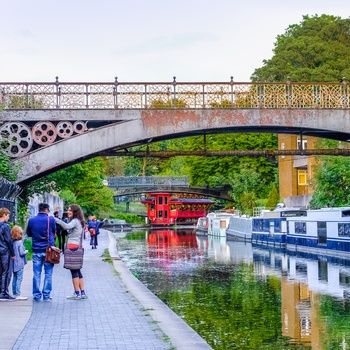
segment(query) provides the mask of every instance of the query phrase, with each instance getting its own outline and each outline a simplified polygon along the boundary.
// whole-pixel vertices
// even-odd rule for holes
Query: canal
[[[191,230],[173,230],[169,229],[123,233],[116,233],[119,253],[123,261],[131,272],[199,334],[216,350],[242,349],[350,349],[350,260],[298,253],[291,253],[282,249],[264,248],[247,243],[227,240],[223,238],[197,235]]]

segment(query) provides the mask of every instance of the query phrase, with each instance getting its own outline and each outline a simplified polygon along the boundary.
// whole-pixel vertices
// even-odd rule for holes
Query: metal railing
[[[119,82],[117,77],[114,82],[96,83],[68,83],[60,82],[56,76],[56,81],[51,83],[30,82],[26,83],[0,82],[0,104],[6,109],[137,109],[179,109],[226,108],[230,109],[245,108],[350,108],[350,90],[346,81],[338,83],[298,83],[294,82],[272,83],[254,83],[234,82],[232,76],[230,82],[177,82],[175,76],[172,82],[166,83],[146,82],[135,83]]]
[[[108,185],[106,186],[112,187],[117,189],[124,187],[147,186],[149,187],[154,186],[189,186],[189,178],[185,176],[124,176],[126,177],[121,176],[119,177],[110,177],[107,179]]]

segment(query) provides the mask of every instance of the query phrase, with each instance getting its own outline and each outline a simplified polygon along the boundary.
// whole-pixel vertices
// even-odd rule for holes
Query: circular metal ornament
[[[68,138],[73,135],[73,127],[72,123],[64,121],[62,121],[57,124],[56,128],[58,136],[62,138]]]
[[[54,124],[50,122],[37,122],[32,129],[32,134],[34,142],[35,142],[40,145],[45,146],[53,143],[55,140],[57,136],[57,132]]]
[[[77,134],[81,134],[85,132],[87,129],[87,127],[85,123],[81,121],[76,121],[78,122],[75,122],[73,126],[74,130]]]
[[[29,152],[32,146],[33,141],[30,128],[25,124],[21,122],[8,122],[1,126],[0,131],[0,144],[2,151],[10,157],[17,158]]]

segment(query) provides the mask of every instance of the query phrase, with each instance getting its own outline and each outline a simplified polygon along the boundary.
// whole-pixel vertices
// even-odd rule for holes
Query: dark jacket
[[[28,224],[26,231],[28,237],[32,237],[32,249],[34,253],[41,253],[45,252],[47,245],[54,246],[55,241],[54,239],[56,227],[55,219],[51,216],[49,216],[45,213],[38,213],[37,215],[29,219]],[[49,239],[48,236],[48,225],[49,227]]]
[[[13,241],[11,235],[11,230],[8,224],[4,222],[0,222],[0,255],[2,255],[10,253],[11,257],[15,256],[13,245]]]

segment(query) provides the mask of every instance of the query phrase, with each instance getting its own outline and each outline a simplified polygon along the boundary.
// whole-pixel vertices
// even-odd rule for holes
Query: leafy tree
[[[0,176],[10,181],[15,181],[17,178],[18,173],[20,169],[20,165],[16,166],[13,165],[10,160],[9,156],[1,152],[0,153]]]
[[[275,208],[279,201],[279,194],[276,186],[274,185],[273,185],[268,195],[266,203],[266,207],[271,208]]]
[[[350,26],[350,19],[343,19],[339,17],[324,14],[320,16],[303,16],[303,21],[299,24],[290,25],[286,30],[284,34],[278,36],[273,51],[274,55],[271,59],[263,61],[263,66],[255,70],[251,78],[253,82],[262,82],[267,81],[271,82],[282,81],[317,82],[338,82],[344,77],[350,78],[349,54],[350,38],[349,34]]]
[[[75,197],[76,201],[83,209],[86,214],[98,214],[102,210],[112,209],[114,204],[113,199],[114,192],[101,183],[104,178],[105,164],[100,158],[94,158],[81,163],[70,166],[55,173],[49,175],[44,178],[34,182],[29,187],[27,193],[29,194],[55,191],[59,192],[63,191],[63,194],[69,201],[74,199],[73,194]]]
[[[350,202],[350,158],[346,157],[324,157],[322,163],[320,163],[316,166],[314,180],[312,184],[311,184],[315,191],[309,206],[313,208],[326,207],[348,206]]]

